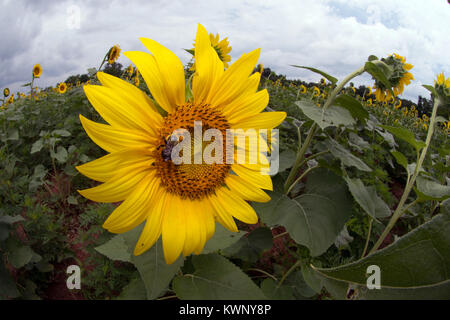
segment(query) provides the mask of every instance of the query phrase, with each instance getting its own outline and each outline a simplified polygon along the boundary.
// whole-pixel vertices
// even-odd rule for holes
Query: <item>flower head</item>
[[[64,83],[60,83],[58,86],[58,92],[62,94],[66,92],[67,88],[67,87],[66,83],[62,82]]]
[[[108,57],[108,62],[109,64],[113,64],[119,57],[120,55],[121,49],[119,45],[115,45],[109,50]]]
[[[114,233],[122,233],[132,229],[145,221],[145,225],[134,251],[137,256],[149,249],[161,236],[166,263],[172,263],[181,255],[200,254],[206,242],[214,234],[215,220],[234,232],[238,230],[234,218],[253,225],[259,219],[247,201],[267,202],[271,198],[261,189],[272,190],[272,183],[269,175],[261,174],[268,166],[267,158],[261,156],[255,164],[241,164],[222,161],[225,155],[214,152],[217,161],[207,162],[201,155],[211,149],[210,145],[198,140],[195,134],[206,134],[206,129],[215,129],[217,134],[224,134],[229,129],[272,129],[279,125],[287,115],[283,112],[262,112],[269,101],[267,90],[257,91],[261,73],[252,74],[259,56],[259,49],[244,55],[226,70],[205,29],[199,24],[195,42],[196,71],[192,79],[192,98],[186,98],[184,67],[178,57],[165,47],[151,39],[141,38],[142,42],[152,54],[136,51],[123,53],[137,66],[154,99],[150,99],[143,91],[123,80],[101,72],[96,75],[103,86],[88,85],[84,87],[85,93],[94,107],[108,124],[95,123],[80,115],[81,123],[91,139],[107,152],[106,156],[77,167],[81,173],[104,184],[80,192],[83,196],[94,201],[105,202],[123,201],[106,220],[103,227]],[[183,153],[191,162],[176,162],[171,151],[181,143],[194,147],[194,152]],[[189,135],[179,135],[180,130],[184,133],[194,134],[194,140],[188,140]],[[218,146],[226,146],[227,142],[218,140]],[[262,149],[268,150],[267,143]],[[160,108],[166,112],[159,113]]]
[[[441,73],[441,74],[437,76],[437,78],[434,83],[434,87],[436,92],[439,97],[445,101],[446,100],[450,98],[450,78],[445,78],[444,72]]]
[[[42,72],[42,66],[41,68],[40,64],[37,64],[33,66],[33,71],[32,69],[33,77],[35,78],[39,78],[41,76]]]
[[[9,88],[5,88],[3,91],[3,94],[5,98],[9,96],[10,92]]]
[[[404,87],[410,84],[411,80],[415,80],[414,79],[413,75],[408,71],[413,68],[413,65],[406,63],[406,58],[395,53],[387,58],[380,59],[386,64],[391,67],[393,71],[388,80],[389,80],[392,85],[392,89],[395,96],[402,94],[404,90]],[[376,79],[374,86],[376,99],[381,102],[387,101],[391,99],[392,95],[390,91],[384,86],[385,85]]]
[[[313,95],[314,97],[318,97],[320,94],[320,89],[318,87],[314,86],[313,89]]]

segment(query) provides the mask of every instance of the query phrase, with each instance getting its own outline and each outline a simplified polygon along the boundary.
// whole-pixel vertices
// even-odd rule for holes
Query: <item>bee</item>
[[[178,136],[173,134],[164,139],[165,145],[165,146],[163,150],[161,151],[161,155],[163,159],[165,162],[170,161],[172,160],[171,156],[173,148],[178,144]]]

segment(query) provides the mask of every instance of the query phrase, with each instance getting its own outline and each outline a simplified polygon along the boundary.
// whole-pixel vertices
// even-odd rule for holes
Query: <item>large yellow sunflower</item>
[[[122,233],[132,229],[145,221],[145,226],[134,250],[136,256],[148,250],[162,236],[164,254],[167,264],[173,263],[180,255],[201,254],[206,241],[214,234],[216,220],[231,231],[238,231],[234,218],[249,224],[257,223],[258,217],[247,201],[267,202],[271,198],[261,189],[272,190],[271,176],[262,173],[267,167],[267,157],[255,164],[219,163],[207,164],[204,160],[197,164],[175,164],[167,154],[172,146],[170,137],[176,129],[194,130],[194,121],[202,121],[203,129],[214,128],[223,133],[228,129],[272,129],[279,125],[287,115],[283,112],[262,112],[270,99],[266,90],[257,91],[261,73],[252,73],[259,57],[260,49],[245,54],[226,70],[211,42],[209,35],[203,26],[199,25],[197,31],[194,56],[196,65],[196,71],[192,80],[192,99],[185,94],[185,77],[183,65],[176,55],[160,44],[150,39],[140,38],[150,53],[133,51],[124,53],[138,68],[155,101],[167,114],[161,116],[152,100],[142,91],[125,81],[104,73],[97,73],[102,86],[84,86],[85,93],[94,107],[108,124],[95,123],[80,115],[82,125],[91,139],[107,152],[106,156],[77,167],[80,172],[90,178],[102,182],[101,185],[79,192],[88,199],[100,202],[122,202],[105,221],[103,227],[114,233]]]

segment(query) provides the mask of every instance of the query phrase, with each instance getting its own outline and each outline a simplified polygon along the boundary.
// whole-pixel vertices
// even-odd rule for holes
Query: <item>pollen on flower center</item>
[[[188,198],[192,200],[199,200],[212,193],[219,187],[223,185],[224,181],[230,170],[230,165],[225,163],[225,151],[223,153],[223,159],[222,163],[206,164],[203,159],[201,164],[195,164],[194,161],[177,165],[168,158],[169,151],[167,137],[173,134],[176,129],[186,129],[194,138],[194,125],[195,121],[201,121],[202,125],[202,134],[208,129],[217,129],[222,133],[223,139],[223,150],[225,150],[226,139],[226,130],[230,128],[228,123],[224,116],[206,104],[195,105],[188,103],[178,107],[176,111],[168,115],[164,120],[164,124],[160,131],[160,137],[157,148],[154,153],[155,162],[155,166],[162,185],[166,188],[168,192],[178,195],[183,198]],[[190,143],[194,143],[193,137]],[[193,154],[194,147],[191,148]],[[205,143],[201,148],[204,149]]]

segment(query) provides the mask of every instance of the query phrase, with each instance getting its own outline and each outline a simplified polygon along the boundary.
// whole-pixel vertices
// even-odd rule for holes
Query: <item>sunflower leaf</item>
[[[314,103],[307,101],[297,101],[295,104],[300,108],[305,115],[316,123],[322,130],[330,126],[337,126],[341,125],[346,126],[350,126],[356,124],[356,122],[349,111],[346,109],[336,105],[332,105],[324,111],[322,108],[318,108]]]
[[[392,95],[393,97],[394,93],[392,89],[392,85],[389,80],[388,81],[389,76],[386,69],[381,67],[377,64],[371,61],[369,61],[365,63],[365,71],[372,75],[375,79],[379,81],[389,90]],[[377,60],[377,62],[382,62],[378,60]]]
[[[380,127],[381,127],[387,131],[388,131],[398,138],[403,140],[407,142],[411,145],[416,148],[417,151],[419,151],[426,146],[425,142],[418,140],[415,139],[415,136],[413,132],[408,129],[401,127],[396,127],[384,125],[380,125]]]
[[[446,214],[439,214],[431,220],[399,239],[389,246],[355,262],[333,268],[325,269],[313,267],[315,275],[328,290],[337,293],[334,298],[343,298],[350,284],[359,297],[365,299],[450,299],[450,280],[449,276],[450,264],[450,215]],[[379,266],[381,274],[380,290],[366,290],[368,266]]]
[[[222,256],[215,254],[192,256],[192,261],[195,271],[194,273],[177,276],[173,281],[173,288],[177,295],[180,299],[199,300],[266,300],[267,298],[260,289],[244,272],[231,262]]]
[[[369,112],[365,109],[359,101],[352,97],[346,94],[341,94],[335,99],[334,104],[344,108],[348,110],[351,114],[353,118],[356,118],[364,122],[369,116]]]
[[[306,69],[319,74],[326,78],[327,79],[333,84],[337,83],[338,79],[318,69],[310,67],[304,66],[292,65],[290,65],[294,67]]]
[[[325,252],[334,242],[352,213],[352,209],[353,203],[344,181],[338,176],[326,169],[317,169],[308,175],[305,191],[303,194],[293,199],[291,199],[285,195],[276,192],[270,193],[272,200],[266,203],[254,203],[252,204],[255,209],[264,223],[269,226],[275,226],[279,225],[284,226],[293,240],[300,244],[309,248],[312,256],[318,256]]]

